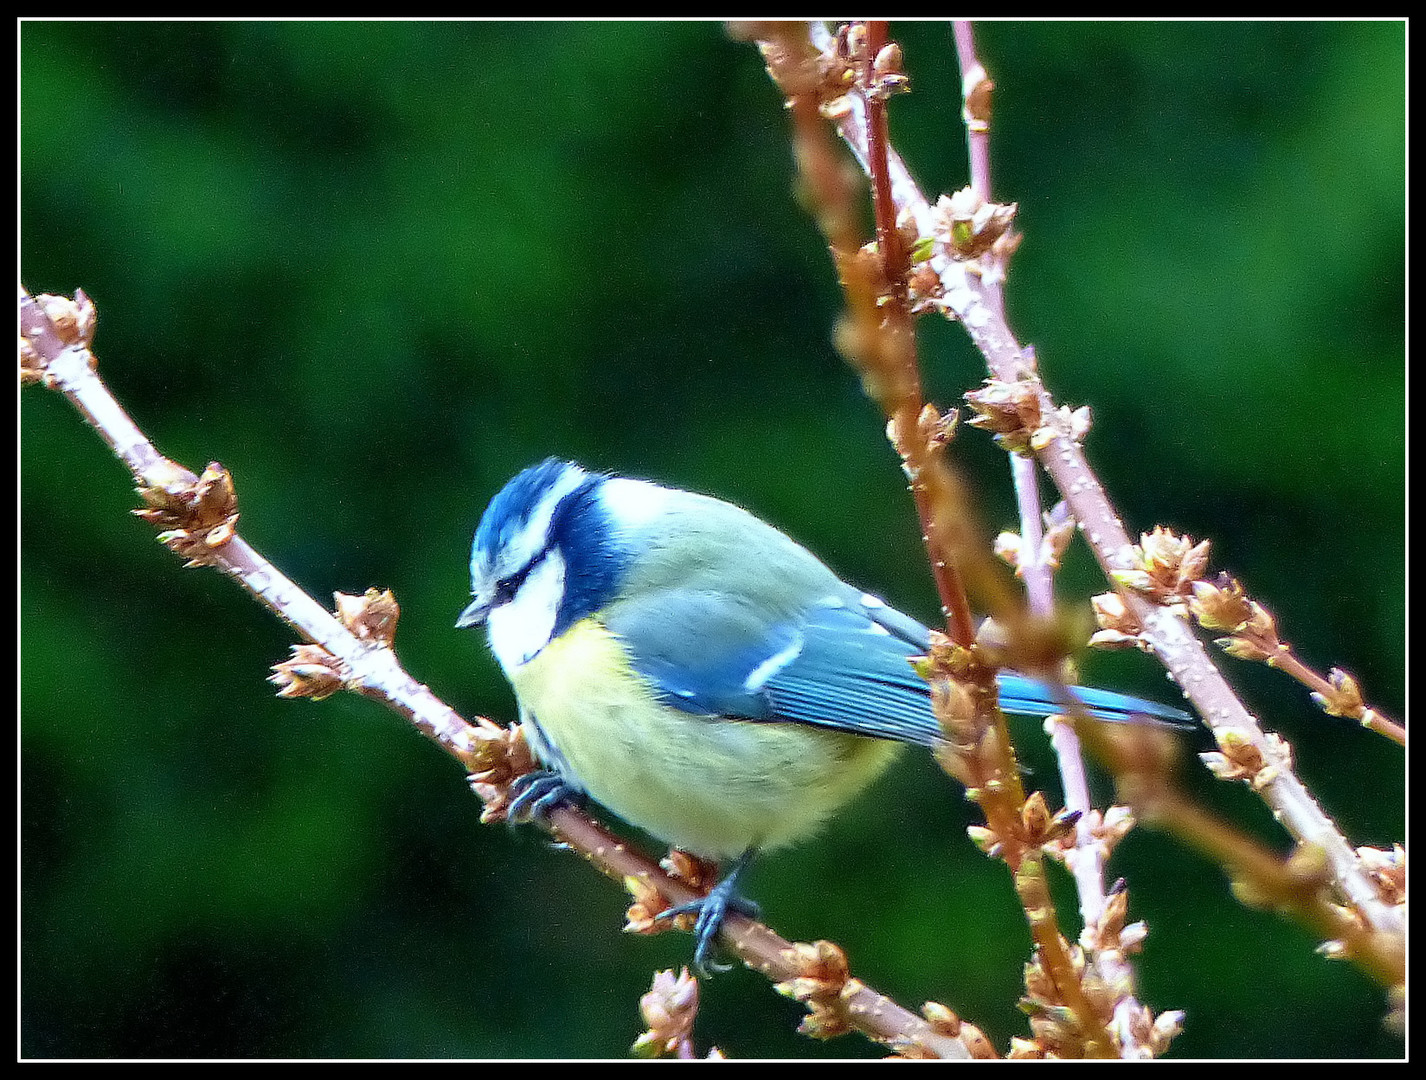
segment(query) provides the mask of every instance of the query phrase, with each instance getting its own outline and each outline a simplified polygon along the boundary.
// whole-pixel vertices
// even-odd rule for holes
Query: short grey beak
[[[486,601],[477,598],[462,611],[455,624],[456,628],[468,628],[483,625],[486,621],[490,611],[490,604]]]

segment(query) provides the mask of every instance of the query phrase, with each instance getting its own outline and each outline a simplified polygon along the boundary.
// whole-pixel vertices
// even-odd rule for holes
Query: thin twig
[[[1103,820],[1090,799],[1083,750],[1073,725],[1052,720],[1048,727],[1065,798],[1065,809],[1078,815],[1072,848],[1063,854],[1076,886],[1083,928],[1080,942],[1104,985],[1116,988],[1115,1019],[1121,1055],[1127,1057],[1148,1056],[1149,1051],[1137,1041],[1133,1020],[1145,1011],[1136,998],[1134,971],[1116,936],[1103,933],[1101,923],[1111,901],[1105,887],[1105,868],[1109,852],[1108,839],[1094,826]],[[992,202],[990,145],[993,84],[975,49],[973,26],[967,20],[953,22],[954,41],[962,77],[963,117],[966,134],[971,189],[985,202]],[[1009,455],[1022,538],[1016,570],[1025,583],[1029,610],[1048,618],[1053,612],[1053,580],[1042,528],[1038,464],[1033,457],[1014,453]],[[1001,281],[999,274],[986,283],[989,305],[1003,320],[1005,316]]]
[[[962,323],[1000,385],[1012,388],[1039,418],[1032,439],[1035,454],[1071,510],[1105,575],[1116,584],[1127,610],[1142,628],[1143,637],[1222,744],[1227,739],[1246,739],[1269,768],[1252,784],[1296,840],[1323,849],[1334,883],[1371,928],[1398,935],[1405,929],[1401,907],[1384,902],[1352,847],[1293,772],[1282,740],[1270,740],[1239,700],[1198,639],[1177,615],[1121,583],[1127,576],[1142,572],[1141,558],[1085,458],[1079,441],[1085,432],[1067,410],[1058,409],[1040,381],[1032,357],[1015,341],[982,277],[969,271],[967,263],[939,252],[928,262],[940,277],[945,309]],[[937,217],[893,148],[887,154],[892,196],[900,210],[916,221],[922,236],[936,235]],[[838,130],[864,168],[868,169],[867,116],[853,94],[851,107],[836,118]],[[813,23],[810,41],[828,58],[835,45],[825,28]]]

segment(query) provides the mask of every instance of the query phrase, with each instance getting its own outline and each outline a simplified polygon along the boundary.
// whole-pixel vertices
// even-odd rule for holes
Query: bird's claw
[[[506,810],[506,819],[514,824],[535,820],[544,821],[557,806],[577,800],[582,793],[566,781],[557,773],[544,770],[537,770],[522,775],[510,784],[511,798]]]

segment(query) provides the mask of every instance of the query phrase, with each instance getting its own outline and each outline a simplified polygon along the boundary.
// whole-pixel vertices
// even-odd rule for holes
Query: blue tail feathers
[[[1130,722],[1146,716],[1176,726],[1194,727],[1194,721],[1190,714],[1180,709],[1124,694],[1090,687],[1075,686],[1069,689],[1080,699],[1090,717],[1111,722]],[[1001,672],[997,678],[1001,708],[1008,713],[1037,717],[1066,712],[1064,706],[1054,698],[1050,688],[1041,682],[1013,672]]]

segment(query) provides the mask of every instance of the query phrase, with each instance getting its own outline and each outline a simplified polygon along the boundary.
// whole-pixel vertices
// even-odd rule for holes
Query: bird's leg
[[[656,915],[657,920],[671,919],[683,914],[696,914],[694,966],[699,974],[706,977],[713,972],[729,970],[732,966],[711,961],[709,956],[725,918],[730,912],[757,919],[759,912],[758,905],[737,893],[737,879],[751,861],[755,851],[749,849],[738,858],[719,882],[703,897],[674,906]]]

